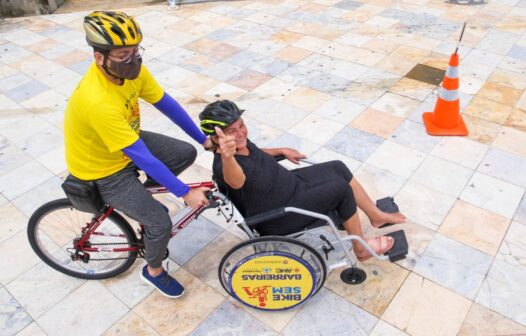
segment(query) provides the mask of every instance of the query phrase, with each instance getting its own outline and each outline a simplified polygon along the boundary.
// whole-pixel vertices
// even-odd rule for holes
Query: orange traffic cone
[[[424,123],[428,134],[442,136],[451,135],[464,136],[468,134],[466,126],[460,114],[460,105],[458,89],[459,89],[459,73],[458,69],[459,63],[459,56],[456,52],[451,55],[449,63],[442,85],[439,90],[438,98],[433,112],[427,112],[423,114]]]

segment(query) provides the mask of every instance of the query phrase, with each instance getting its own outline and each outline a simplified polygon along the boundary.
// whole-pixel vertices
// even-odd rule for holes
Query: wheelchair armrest
[[[260,223],[264,222],[280,217],[284,216],[287,212],[286,212],[284,207],[280,208],[279,208],[262,213],[246,218],[245,217],[245,222],[247,226],[252,227]]]
[[[276,162],[282,161],[286,159],[287,158],[283,155],[275,155],[277,156],[273,156]]]

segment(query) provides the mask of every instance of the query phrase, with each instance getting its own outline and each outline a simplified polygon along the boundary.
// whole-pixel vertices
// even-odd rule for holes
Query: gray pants
[[[102,179],[95,181],[101,196],[105,202],[115,208],[144,225],[145,233],[144,237],[146,260],[149,266],[155,268],[160,267],[169,241],[172,224],[169,215],[165,209],[144,187],[137,177],[135,164],[131,163],[120,171]],[[167,136],[145,131],[141,131],[140,137],[154,156],[164,163],[176,176],[193,163],[197,154],[196,149],[190,144]]]

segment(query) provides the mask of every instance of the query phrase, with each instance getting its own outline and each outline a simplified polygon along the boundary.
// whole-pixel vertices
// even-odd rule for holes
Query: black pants
[[[353,192],[349,184],[353,177],[349,169],[340,161],[332,161],[293,170],[301,182],[297,191],[292,200],[282,206],[291,206],[323,214],[327,214],[334,211],[344,220],[347,220],[356,213],[357,207]],[[258,225],[257,230],[263,235],[285,235],[300,231],[312,224],[317,219],[298,214],[291,213],[277,219]]]
[[[152,267],[160,267],[169,241],[172,223],[168,213],[165,209],[144,187],[137,177],[135,164],[131,163],[117,173],[96,181],[97,186],[104,201],[108,204],[143,224],[145,228],[145,250],[147,263]],[[140,137],[154,156],[164,163],[175,175],[179,174],[194,162],[197,154],[196,149],[188,143],[163,135],[145,131],[141,131]]]

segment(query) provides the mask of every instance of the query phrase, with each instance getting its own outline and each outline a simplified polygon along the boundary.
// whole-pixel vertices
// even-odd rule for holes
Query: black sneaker
[[[184,287],[175,279],[171,276],[164,270],[156,277],[150,275],[147,270],[147,264],[143,269],[141,273],[141,279],[145,282],[153,286],[158,289],[161,293],[163,295],[170,298],[176,298],[181,297],[184,293]]]

